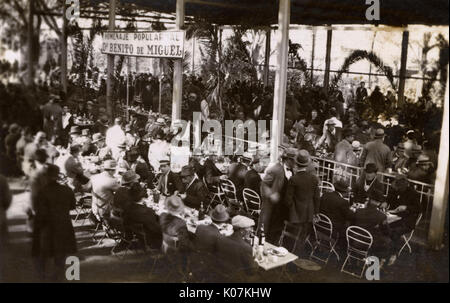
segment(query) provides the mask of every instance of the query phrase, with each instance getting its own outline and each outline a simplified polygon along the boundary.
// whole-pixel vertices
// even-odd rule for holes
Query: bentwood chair
[[[261,200],[259,194],[253,190],[249,188],[244,188],[243,191],[243,198],[246,211],[250,216],[254,218],[257,223],[261,210]]]
[[[332,253],[336,255],[338,262],[340,258],[338,254],[335,249],[335,246],[337,242],[337,238],[333,238],[333,225],[330,219],[325,215],[321,213],[318,214],[319,220],[313,223],[313,228],[315,237],[315,241],[312,251],[310,255],[310,259],[313,258],[325,262],[326,265]],[[324,258],[323,258],[315,252],[322,249],[326,253]]]
[[[224,195],[225,195],[221,190],[220,186],[212,184],[208,184],[205,179],[206,178],[203,178],[203,182],[207,188],[209,192],[211,197],[210,202],[208,206],[207,211],[208,212],[212,209],[218,204],[223,204],[224,202]]]
[[[365,270],[367,264],[366,261],[370,249],[373,243],[373,237],[370,232],[365,229],[358,226],[349,226],[346,231],[347,247],[347,256],[342,266],[341,271],[356,277],[361,278]],[[362,268],[358,275],[355,271],[350,271],[346,269],[347,264],[351,260],[355,260],[357,264],[363,263]]]
[[[222,179],[219,181],[220,187],[221,189],[224,194],[227,205],[231,213],[239,213],[242,209],[243,208],[241,202],[238,200],[235,186],[233,182],[231,180],[227,179]]]
[[[400,256],[404,248],[407,247],[409,251],[409,253],[412,253],[412,249],[409,243],[411,240],[414,234],[415,229],[412,230],[412,231],[406,234],[402,235],[402,239],[404,240],[404,243],[398,253],[398,257]],[[416,229],[418,225],[419,225],[422,218],[422,213],[420,213],[416,220],[415,227]]]
[[[321,181],[321,182],[319,186],[320,192],[320,196],[322,196],[324,192],[331,192],[335,191],[334,185],[331,183],[327,181]]]

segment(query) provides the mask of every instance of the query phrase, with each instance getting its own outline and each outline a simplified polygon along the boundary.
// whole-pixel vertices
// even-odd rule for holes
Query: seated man
[[[232,218],[233,232],[232,236],[220,238],[217,245],[218,249],[218,256],[223,262],[226,271],[231,272],[237,272],[238,275],[240,270],[244,270],[246,274],[251,274],[253,270],[257,268],[257,265],[253,258],[251,242],[251,233],[255,224],[254,220],[244,216],[238,215]]]
[[[209,157],[206,159],[204,165],[205,180],[208,186],[211,185],[218,185],[219,181],[223,174],[220,170],[215,164],[217,161],[217,155],[214,151],[210,151]]]
[[[333,230],[334,238],[339,240],[339,244],[340,248],[345,248],[346,242],[345,243],[346,233],[347,221],[351,219],[354,213],[350,209],[349,202],[342,197],[347,194],[348,190],[348,183],[343,180],[339,180],[334,183],[335,191],[333,192],[325,192],[322,196],[320,202],[320,213],[321,213],[329,217],[332,222],[333,226]]]
[[[196,246],[200,251],[208,253],[213,254],[217,253],[217,242],[225,236],[220,234],[220,224],[227,222],[229,219],[229,215],[226,209],[223,205],[219,204],[210,212],[210,216],[213,224],[207,225],[199,225],[196,230]]]
[[[153,189],[154,185],[153,183],[155,179],[154,173],[150,169],[149,165],[145,161],[139,154],[138,148],[132,148],[131,150],[127,151],[124,160],[122,164],[128,169],[126,170],[132,170],[139,175],[141,180],[147,184],[147,187]]]
[[[259,174],[263,172],[263,168],[261,164],[261,160],[259,156],[255,155],[252,160],[250,164],[250,168],[246,173],[244,177],[244,187],[250,189],[254,191],[260,195],[261,176]]]
[[[159,167],[161,171],[161,175],[158,184],[157,189],[162,195],[167,197],[172,195],[176,192],[180,193],[184,191],[183,185],[178,175],[172,172],[170,168],[170,160],[159,160]]]
[[[430,183],[428,184],[434,183],[435,178],[435,174],[433,165],[430,159],[427,155],[420,155],[417,160],[416,165],[413,169],[410,170],[407,175],[409,179],[425,183]]]
[[[114,194],[114,199],[113,206],[121,212],[125,227],[129,227],[134,224],[142,224],[143,226],[146,237],[146,241],[152,249],[159,249],[161,246],[162,235],[160,226],[157,218],[153,210],[137,203],[147,195],[139,183],[139,176],[135,172],[130,170],[123,174],[121,181],[121,185]]]
[[[365,168],[363,174],[359,178],[354,184],[352,188],[353,199],[352,202],[355,203],[365,203],[366,199],[370,199],[375,200],[379,202],[384,202],[385,198],[383,194],[383,184],[378,180],[377,175],[377,166],[373,163],[368,163]]]
[[[82,192],[83,188],[82,185],[88,184],[89,180],[84,174],[84,171],[78,157],[79,157],[81,150],[81,145],[72,145],[70,148],[70,156],[66,159],[64,163],[62,172],[66,175],[69,181],[69,186],[76,192]]]
[[[106,220],[110,217],[111,213],[112,206],[114,198],[114,193],[120,186],[114,176],[117,164],[114,160],[107,160],[103,163],[102,172],[91,177],[92,191],[92,211],[95,216],[98,220]]]
[[[180,174],[181,180],[186,188],[181,195],[181,198],[186,205],[191,208],[200,209],[202,202],[205,210],[207,208],[208,198],[208,194],[209,194],[208,190],[202,181],[195,175],[194,170],[191,166],[188,165],[183,167]]]
[[[389,265],[393,264],[396,259],[396,254],[401,246],[402,245],[401,236],[411,231],[415,228],[416,220],[421,212],[420,197],[418,192],[411,187],[405,175],[398,174],[392,184],[392,188],[387,197],[387,202],[391,211],[389,211],[401,217],[401,219],[390,224],[389,225],[389,234],[394,243],[392,255],[389,261]]]
[[[163,252],[173,251],[177,251],[183,253],[189,252],[192,248],[192,243],[190,239],[185,221],[178,216],[183,215],[184,207],[185,207],[180,197],[176,196],[171,196],[165,199],[165,204],[167,212],[160,214],[160,225],[162,230],[163,238]]]

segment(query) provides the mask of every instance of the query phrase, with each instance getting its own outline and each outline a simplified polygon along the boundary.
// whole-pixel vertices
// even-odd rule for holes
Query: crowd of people
[[[319,102],[306,112],[300,109],[305,100],[295,100],[295,94],[288,94],[284,137],[282,138],[283,152],[278,163],[269,166],[268,150],[261,149],[242,155],[225,156],[207,144],[202,145],[202,154],[189,153],[180,169],[174,169],[173,147],[170,143],[179,130],[171,130],[171,121],[167,114],[157,113],[156,105],[145,99],[133,98],[132,107],[141,109],[130,111],[117,101],[114,112],[119,116],[109,122],[105,107],[95,99],[75,106],[62,102],[61,95],[51,94],[47,103],[41,106],[42,124],[39,131],[13,123],[1,125],[0,135],[1,173],[10,176],[22,176],[30,183],[31,201],[26,211],[33,238],[33,256],[37,257],[39,272],[44,272],[48,257],[54,257],[58,268],[62,268],[64,256],[76,252],[76,243],[69,211],[75,207],[77,194],[92,194],[90,219],[95,223],[111,224],[119,217],[132,234],[135,224],[143,225],[147,246],[153,250],[168,250],[175,249],[185,256],[195,250],[221,255],[228,261],[238,258],[234,266],[254,267],[250,240],[252,230],[264,228],[269,242],[277,244],[286,220],[299,228],[299,255],[303,253],[304,243],[312,237],[311,228],[321,212],[333,221],[341,252],[345,252],[345,228],[352,224],[366,228],[374,236],[374,249],[385,262],[389,257],[389,266],[394,263],[402,235],[414,229],[416,220],[421,211],[418,193],[409,185],[408,179],[432,184],[437,163],[439,133],[432,130],[410,128],[402,115],[396,114],[387,119],[376,91],[369,97],[363,83],[356,91],[354,104],[343,105],[342,94],[335,93],[326,106]],[[347,178],[334,178],[334,191],[321,193],[321,183],[313,156],[331,159],[341,164],[364,168],[364,172],[350,189]],[[216,117],[209,110],[209,103],[198,88],[201,79],[189,79],[192,84],[185,94],[185,106],[186,121],[193,111],[201,112],[203,122]],[[227,105],[227,118],[243,120],[263,118],[264,102],[254,95],[254,108],[236,103]],[[209,211],[213,224],[199,227],[193,236],[187,232],[186,223],[177,215],[186,207]],[[236,188],[237,208],[213,199],[223,180],[230,180]],[[250,214],[242,202],[244,189],[252,189],[261,199],[260,212]],[[160,216],[140,202],[150,197],[164,197],[167,212]],[[383,185],[378,181],[377,173],[390,173],[396,176],[388,196],[384,195]],[[4,234],[5,212],[12,200],[7,190],[2,190],[1,204],[2,228]],[[230,238],[219,234],[220,224],[230,222],[236,230]],[[398,221],[388,224],[383,213],[387,208],[400,217]],[[367,106],[374,111],[378,120],[364,119]],[[351,203],[365,204],[364,211],[351,211]],[[139,85],[148,90],[154,90],[154,86],[144,83]],[[7,184],[2,177],[0,185],[7,189]]]

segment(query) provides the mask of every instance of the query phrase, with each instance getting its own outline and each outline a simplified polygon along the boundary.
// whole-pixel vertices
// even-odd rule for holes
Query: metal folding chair
[[[225,195],[221,190],[220,186],[215,185],[211,184],[207,184],[207,183],[203,177],[203,182],[207,188],[212,197],[211,196],[210,202],[208,206],[206,211],[208,212],[215,207],[215,205],[224,203],[224,195]]]
[[[310,259],[313,258],[326,263],[327,264],[331,254],[333,253],[336,255],[338,262],[340,259],[339,254],[336,252],[335,247],[338,239],[333,239],[333,225],[330,219],[326,215],[319,213],[318,215],[319,219],[317,222],[313,222],[313,227],[315,238],[315,242],[312,251],[310,255]],[[326,252],[326,258],[321,258],[320,256],[315,254],[318,249],[320,250],[322,247]]]
[[[259,194],[253,190],[248,188],[244,188],[243,191],[243,195],[244,205],[246,209],[246,212],[257,221],[258,221],[261,210],[261,200]]]
[[[324,191],[331,192],[335,191],[334,185],[331,183],[327,181],[321,181],[320,185],[319,186],[320,192],[320,196],[322,196]]]
[[[406,234],[402,235],[402,239],[404,240],[404,244],[403,245],[399,251],[397,255],[400,256],[404,248],[407,247],[409,251],[409,253],[412,253],[412,249],[409,243],[412,238],[414,234],[415,229],[412,230],[412,231]],[[418,226],[422,218],[422,213],[420,213],[416,221],[415,228]]]
[[[300,230],[298,227],[287,221],[284,221],[284,227],[281,236],[279,240],[279,246],[286,248],[289,252],[294,253],[296,248],[297,244],[300,234]]]
[[[234,184],[231,180],[225,179],[221,179],[219,183],[221,189],[224,194],[227,205],[231,212],[239,212],[243,209],[242,204],[237,198],[236,189]]]
[[[366,266],[366,258],[368,257],[368,253],[372,245],[373,241],[373,237],[370,232],[365,229],[358,226],[351,226],[346,229],[347,249],[347,256],[342,266],[341,271],[356,277],[361,278],[365,270]],[[357,263],[362,262],[363,264],[362,269],[359,275],[351,271],[345,270],[348,260],[356,260]]]
[[[78,198],[76,202],[76,208],[75,206],[76,216],[74,220],[74,221],[78,221],[79,218],[82,217],[82,224],[83,226],[87,218],[86,215],[88,216],[90,214],[92,206],[92,198],[91,194],[86,194],[79,197]]]

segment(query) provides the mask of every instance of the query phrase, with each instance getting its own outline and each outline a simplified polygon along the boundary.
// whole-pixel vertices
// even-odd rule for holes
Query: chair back
[[[347,250],[348,254],[353,256],[356,258],[363,258],[367,257],[369,251],[372,245],[373,241],[373,237],[370,232],[363,228],[358,226],[349,226],[346,231],[346,235],[348,247]]]
[[[315,222],[313,222],[313,226],[314,232],[316,239],[319,243],[322,239],[326,242],[331,242],[333,233],[333,226],[332,222],[329,217],[321,213],[318,214],[319,220]]]
[[[279,246],[281,246],[285,248],[290,252],[294,252],[297,245],[297,242],[299,238],[300,232],[300,228],[287,221],[284,221],[284,226],[279,242]]]
[[[420,224],[421,218],[422,220],[423,215],[424,214],[420,213],[417,218],[416,220],[415,227],[416,227]]]
[[[335,191],[335,188],[333,184],[327,181],[321,181],[320,186],[319,184],[320,193],[321,197],[323,195],[324,191],[327,192],[331,192]]]
[[[232,207],[232,206],[240,208],[240,204],[237,198],[235,185],[234,184],[231,180],[227,179],[221,179],[219,183],[222,191],[225,195],[225,198],[228,204],[228,207]]]
[[[252,216],[257,213],[261,210],[261,200],[259,194],[253,190],[249,188],[244,188],[243,191],[243,196],[245,207],[247,212],[251,214]]]

